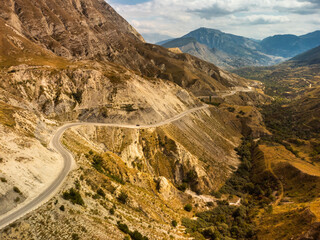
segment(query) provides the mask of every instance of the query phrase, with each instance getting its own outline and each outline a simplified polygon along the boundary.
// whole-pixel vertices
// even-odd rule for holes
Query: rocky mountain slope
[[[178,55],[168,51],[158,46],[144,43],[140,35],[105,2],[96,0],[88,2],[82,1],[66,1],[62,3],[63,11],[59,3],[40,0],[35,2],[21,1],[12,1],[6,0],[0,10],[0,15],[4,20],[27,38],[59,56],[65,57],[69,59],[85,60],[98,59],[112,62],[138,72],[147,77],[155,77],[169,80],[174,82],[185,88],[189,89],[195,93],[199,92],[208,92],[234,85],[246,84],[234,76],[230,76],[228,73],[224,72],[213,65],[202,61],[189,55]]]
[[[320,45],[319,37],[319,31],[300,36],[290,35],[276,35],[260,41],[222,32],[218,30],[205,28],[200,28],[189,33],[180,38],[163,43],[162,46],[169,48],[179,47],[184,52],[198,57],[204,60],[209,61],[217,65],[226,69],[233,69],[248,66],[266,66],[278,63],[305,51]],[[205,45],[208,49],[205,49],[194,46],[188,46],[188,41],[184,40],[188,38],[190,43],[192,37],[194,43]],[[212,57],[212,51],[218,51],[215,55],[215,57]]]
[[[282,59],[274,58],[262,52],[259,42],[243,37],[225,33],[218,30],[205,28],[201,28],[187,34],[180,38],[168,42],[162,45],[165,47],[179,47],[182,51],[211,62],[219,66],[227,69],[231,69],[254,65],[254,66],[274,64]],[[193,43],[205,45],[207,49],[199,51],[199,47],[184,45],[187,44],[186,39],[192,39]]]
[[[208,62],[211,62],[217,64],[217,65],[226,69],[232,69],[232,66],[228,64],[235,64],[236,60],[236,58],[228,54],[213,48],[211,49],[206,45],[198,42],[193,38],[185,38],[181,39],[176,39],[168,42],[168,43],[161,45],[169,49],[176,48],[180,49],[182,52],[190,54],[204,60]]]
[[[261,116],[253,104],[269,100],[264,95],[249,86],[255,86],[256,82],[247,80],[187,54],[175,53],[162,47],[145,43],[139,34],[103,0],[38,0],[34,1],[4,0],[0,7],[0,129],[2,137],[0,141],[0,188],[1,216],[30,201],[55,179],[61,168],[61,157],[51,149],[48,144],[56,128],[65,122],[82,121],[140,125],[159,123],[204,104],[199,98],[208,98],[209,107],[185,116],[177,121],[158,127],[136,130],[121,128],[83,126],[69,130],[62,140],[75,157],[76,166],[54,198],[23,218],[1,230],[0,239],[31,239],[46,236],[55,239],[122,239],[129,235],[134,239],[141,239],[143,235],[153,239],[169,238],[187,239],[191,236],[185,232],[180,220],[184,217],[191,217],[197,211],[207,210],[216,205],[217,198],[209,194],[219,189],[236,170],[240,163],[234,148],[240,144],[242,135],[249,132],[258,137],[264,133]],[[223,199],[233,198],[226,193]]]

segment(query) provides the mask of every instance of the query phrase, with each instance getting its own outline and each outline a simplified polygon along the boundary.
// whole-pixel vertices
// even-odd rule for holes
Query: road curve
[[[208,105],[204,105],[186,111],[171,118],[158,123],[147,125],[120,124],[110,123],[90,123],[82,122],[68,123],[58,128],[50,142],[50,146],[62,156],[64,161],[64,165],[62,170],[58,176],[52,184],[44,191],[38,196],[25,205],[9,214],[4,218],[0,220],[0,229],[1,229],[18,219],[40,206],[51,198],[57,192],[67,176],[71,169],[74,159],[71,153],[61,144],[60,139],[64,133],[67,129],[75,126],[86,125],[117,127],[134,129],[149,128],[157,127],[165,125],[178,120],[185,116],[189,114],[209,107]]]

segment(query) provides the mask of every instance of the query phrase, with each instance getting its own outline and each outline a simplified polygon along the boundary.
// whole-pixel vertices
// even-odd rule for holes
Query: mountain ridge
[[[285,35],[277,35],[266,38],[260,41],[223,32],[219,30],[207,28],[199,28],[177,39],[172,40],[168,42],[160,43],[165,47],[177,47],[184,48],[183,52],[189,53],[201,58],[201,59],[209,61],[221,67],[228,69],[233,69],[248,66],[266,66],[279,63],[304,51],[320,45],[319,31],[314,31],[314,32],[299,36],[287,34]],[[198,43],[206,45],[209,49],[216,49],[224,53],[224,57],[217,56],[215,59],[211,57],[211,61],[207,55],[211,53],[198,52],[196,48],[186,50],[185,46],[183,46],[184,38],[188,38],[190,37],[194,38]],[[220,64],[228,61],[228,65]]]

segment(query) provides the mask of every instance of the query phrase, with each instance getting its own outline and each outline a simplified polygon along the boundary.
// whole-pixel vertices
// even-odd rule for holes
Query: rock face
[[[103,0],[75,1],[43,0],[32,1],[14,0],[5,0],[0,7],[0,18],[4,20],[6,25],[14,28],[15,33],[25,37],[29,41],[33,42],[59,56],[74,60],[95,60],[116,63],[151,78],[155,77],[172,81],[181,86],[190,90],[195,94],[200,95],[212,93],[217,89],[225,89],[231,86],[240,85],[246,85],[245,81],[222,71],[215,66],[191,56],[183,54],[176,54],[156,45],[146,44],[138,33]],[[222,77],[226,74],[230,77]]]
[[[218,90],[229,92],[235,87],[249,88],[246,80],[190,55],[171,51],[162,47],[145,43],[140,35],[103,0],[3,0],[0,6],[0,134],[0,177],[7,179],[8,183],[0,188],[0,202],[5,204],[0,213],[7,211],[23,201],[29,202],[52,182],[63,166],[61,156],[50,149],[49,140],[57,126],[66,121],[89,121],[95,123],[105,122],[119,124],[119,127],[83,126],[67,131],[61,141],[73,152],[78,168],[72,171],[62,186],[63,190],[50,202],[36,213],[30,213],[33,217],[19,226],[19,232],[9,230],[4,239],[11,239],[11,232],[19,239],[29,239],[44,236],[71,239],[124,239],[125,235],[118,228],[120,222],[127,223],[133,233],[136,229],[151,239],[167,239],[168,235],[176,239],[189,239],[184,230],[173,229],[171,222],[192,214],[183,210],[183,205],[193,202],[194,193],[208,193],[224,184],[239,164],[234,148],[240,143],[242,124],[236,115],[216,105],[199,107],[205,105],[196,97],[212,95]],[[63,192],[69,191],[75,188],[84,199],[85,207],[69,203],[63,196]],[[14,185],[20,188],[23,195],[14,202],[17,193],[12,193]],[[126,124],[151,125],[140,129],[128,129]],[[177,189],[187,188],[193,191],[183,192]],[[206,208],[206,202],[200,201],[202,206]],[[48,219],[44,225],[40,218]]]
[[[86,1],[82,0],[54,1],[43,0],[31,1],[16,0],[18,1],[5,0],[0,11],[0,16],[7,21],[20,32],[29,38],[43,45],[58,55],[66,57],[89,58],[99,55],[112,55],[112,49],[121,47],[125,40],[131,39],[134,41],[144,41],[140,34],[134,29],[122,18],[103,0]]]

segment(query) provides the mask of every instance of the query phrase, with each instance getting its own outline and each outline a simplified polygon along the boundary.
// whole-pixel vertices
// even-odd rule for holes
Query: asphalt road
[[[68,123],[60,127],[55,133],[49,145],[63,157],[64,163],[63,169],[53,183],[43,192],[38,196],[25,205],[17,209],[8,215],[4,218],[0,220],[0,229],[1,229],[18,219],[40,206],[51,198],[55,195],[66,178],[72,167],[74,159],[71,153],[67,150],[64,147],[60,141],[60,139],[65,131],[69,128],[76,126],[85,125],[116,127],[135,129],[148,128],[157,127],[165,125],[178,120],[187,115],[196,111],[208,108],[208,105],[203,106],[194,108],[186,111],[171,118],[161,122],[148,125],[133,125],[127,124],[105,123],[86,123],[84,122]]]

